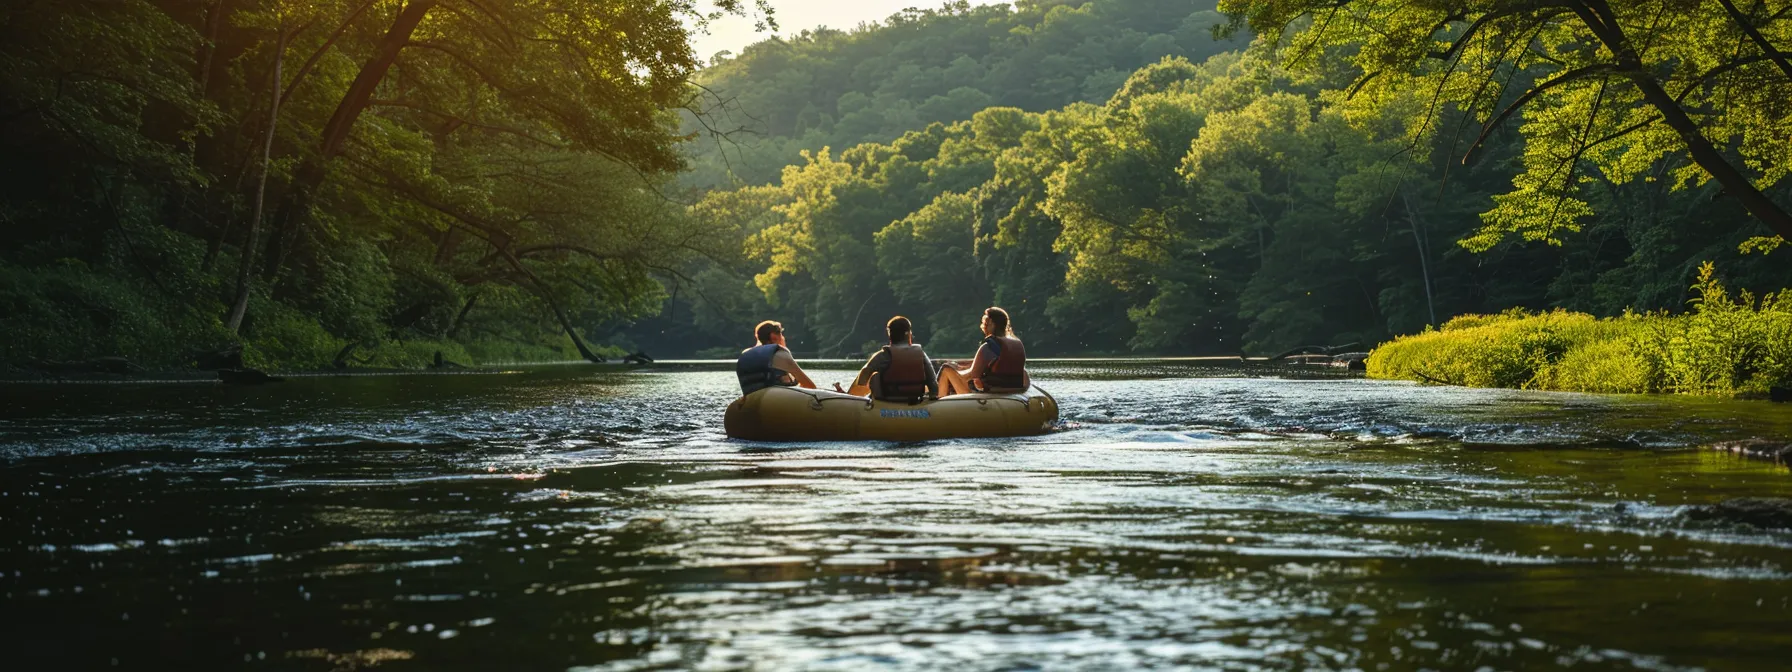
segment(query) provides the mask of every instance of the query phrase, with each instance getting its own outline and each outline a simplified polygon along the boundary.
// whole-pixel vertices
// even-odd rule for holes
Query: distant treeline
[[[1625,25],[1655,29],[1641,54],[1680,102],[1645,98],[1622,66],[1573,45],[1593,38],[1573,14],[1504,3],[1484,15],[1381,2],[1338,4],[1333,22],[1304,19],[1335,4],[1222,2],[1231,16],[1170,2],[1098,0],[903,14],[879,29],[758,45],[704,74],[711,91],[756,116],[770,137],[725,148],[742,186],[711,192],[693,211],[713,228],[746,232],[746,267],[708,266],[647,329],[697,346],[739,344],[751,318],[776,317],[795,327],[798,351],[848,354],[873,345],[890,313],[916,317],[918,334],[936,348],[966,351],[974,341],[978,308],[1002,304],[1038,353],[1264,354],[1302,345],[1380,342],[1440,325],[1456,314],[1563,308],[1598,315],[1687,309],[1694,272],[1709,260],[1730,285],[1763,292],[1792,285],[1792,264],[1761,252],[1778,242],[1763,203],[1791,202],[1773,139],[1787,136],[1792,83],[1721,8],[1654,3],[1619,8]],[[1193,56],[1226,44],[1212,39],[1215,27],[1270,35],[1250,50],[1191,60],[1172,54],[1134,71],[1103,94],[1091,89],[1104,79],[1083,74],[1084,88],[1008,86],[1005,74],[1051,61],[1067,74],[1034,81],[1068,82],[1088,70],[1095,44],[1172,45]],[[876,136],[917,119],[905,116],[962,84],[1001,104],[882,141]],[[1716,154],[1691,152],[1663,110],[1692,113],[1693,133],[1719,140]],[[1771,39],[1792,38],[1792,14],[1762,10],[1749,25]],[[1758,199],[1711,175],[1718,168],[1754,175]],[[771,180],[762,167],[808,149]],[[1397,34],[1380,30],[1373,17],[1398,13]],[[1702,41],[1668,44],[1675,30],[1696,32]],[[1539,25],[1548,28],[1526,54],[1525,39]],[[699,170],[714,169],[717,155],[701,155]],[[1759,107],[1730,111],[1732,98]],[[899,120],[878,128],[867,115]]]
[[[1248,37],[1215,39],[1214,28],[1225,21],[1212,0],[1031,0],[972,7],[962,0],[952,0],[935,9],[909,9],[874,24],[850,31],[822,28],[750,45],[741,55],[720,54],[698,79],[715,94],[706,100],[714,114],[701,120],[690,118],[687,129],[700,134],[687,182],[702,186],[767,183],[777,179],[783,166],[802,163],[801,150],[841,149],[868,142],[888,142],[931,123],[967,121],[975,112],[992,107],[1013,107],[1037,113],[1078,102],[1103,103],[1135,70],[1170,56],[1196,61],[1249,44]]]

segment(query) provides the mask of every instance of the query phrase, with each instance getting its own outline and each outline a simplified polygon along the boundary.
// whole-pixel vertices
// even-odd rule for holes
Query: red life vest
[[[890,356],[889,367],[880,374],[881,389],[878,395],[879,399],[900,400],[914,400],[926,397],[928,386],[928,360],[921,346],[912,344],[888,345],[882,349]]]
[[[1025,367],[1026,357],[1024,345],[1017,339],[1010,336],[991,336],[985,338],[985,343],[994,343],[998,352],[996,359],[983,374],[981,378],[983,389],[993,391],[1024,391],[1028,386]]]

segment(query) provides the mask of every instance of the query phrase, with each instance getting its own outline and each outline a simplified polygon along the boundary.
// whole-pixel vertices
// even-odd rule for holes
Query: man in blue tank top
[[[737,376],[744,395],[769,387],[778,386],[798,386],[814,390],[815,384],[797,364],[787,347],[781,324],[767,319],[755,327],[756,346],[742,351],[737,361]]]

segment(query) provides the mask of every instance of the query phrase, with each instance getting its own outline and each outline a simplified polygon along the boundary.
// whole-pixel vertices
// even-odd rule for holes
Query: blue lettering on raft
[[[925,409],[883,409],[879,412],[883,418],[916,418],[925,419],[930,418],[930,412]]]

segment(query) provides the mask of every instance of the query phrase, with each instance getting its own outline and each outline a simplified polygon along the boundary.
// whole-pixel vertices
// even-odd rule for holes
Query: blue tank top
[[[784,378],[788,373],[772,366],[772,361],[777,352],[784,348],[775,344],[763,344],[742,351],[737,361],[736,373],[744,395],[769,387],[795,385],[791,382],[785,382]]]

